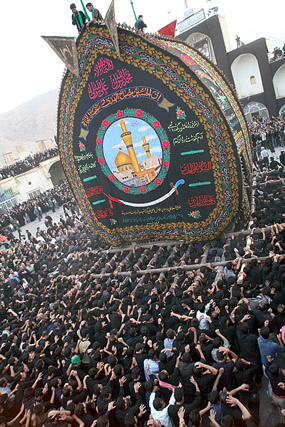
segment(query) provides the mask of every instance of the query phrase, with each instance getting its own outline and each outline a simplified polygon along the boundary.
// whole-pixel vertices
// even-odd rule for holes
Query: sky
[[[0,29],[1,56],[0,79],[0,114],[7,112],[21,104],[39,95],[60,87],[64,69],[64,64],[40,36],[77,36],[77,30],[71,23],[70,0],[28,0],[24,2],[19,0],[7,1],[1,0],[1,11],[2,19]],[[285,0],[272,0],[268,2],[257,0],[187,0],[188,7],[197,12],[203,7],[206,13],[210,7],[219,6],[219,13],[226,17],[233,49],[235,45],[234,38],[238,34],[243,42],[247,43],[262,37],[270,38],[272,49],[276,46],[282,47],[285,40],[285,27],[284,23],[285,9]],[[155,32],[160,28],[175,19],[182,20],[183,14],[186,10],[185,0],[132,0],[137,15],[142,14],[149,32]],[[121,23],[126,22],[130,27],[134,25],[135,20],[130,0],[115,0],[116,16],[116,22]],[[104,17],[111,0],[94,0],[93,5],[99,9]],[[78,9],[82,9],[80,0],[75,0]]]

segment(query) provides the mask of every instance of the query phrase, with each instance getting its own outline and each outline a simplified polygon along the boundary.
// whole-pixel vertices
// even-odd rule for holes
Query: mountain
[[[55,89],[46,93],[40,95],[24,103],[12,110],[6,113],[0,115],[0,166],[5,164],[4,154],[12,152],[15,161],[39,150],[36,142],[45,139],[50,147],[54,142],[50,140],[56,135],[57,119],[57,106],[59,89]],[[20,149],[15,149],[21,145],[25,151],[19,154]]]

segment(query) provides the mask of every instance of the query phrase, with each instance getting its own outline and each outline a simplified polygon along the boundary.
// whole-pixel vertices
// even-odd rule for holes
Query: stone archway
[[[211,38],[207,35],[202,33],[197,32],[189,35],[189,37],[185,41],[198,50],[205,56],[210,59],[210,60],[216,64],[217,62],[215,56],[214,50]]]
[[[273,78],[273,84],[275,92],[276,98],[279,99],[285,97],[285,64],[283,64],[276,72]]]
[[[66,178],[60,161],[59,160],[57,161],[51,165],[48,172],[50,176],[48,177],[51,179],[53,186],[59,184],[65,180],[66,180]]]
[[[268,118],[269,116],[268,111],[265,105],[261,103],[255,102],[250,102],[250,103],[246,105],[244,109],[244,113],[248,122],[251,122],[255,116]]]

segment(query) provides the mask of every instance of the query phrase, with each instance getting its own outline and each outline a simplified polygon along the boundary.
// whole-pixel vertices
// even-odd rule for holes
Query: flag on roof
[[[174,37],[175,35],[175,31],[177,20],[175,20],[159,30],[158,31],[159,34]]]

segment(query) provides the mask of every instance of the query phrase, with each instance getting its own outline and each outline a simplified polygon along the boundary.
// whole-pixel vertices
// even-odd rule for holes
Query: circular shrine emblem
[[[120,110],[104,119],[97,133],[96,140],[96,151],[97,157],[103,172],[120,190],[134,194],[145,194],[161,185],[166,176],[170,161],[170,145],[167,139],[167,136],[159,121],[149,114],[139,109],[129,109],[122,111]]]

